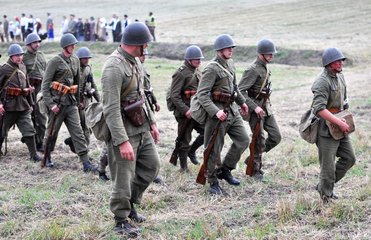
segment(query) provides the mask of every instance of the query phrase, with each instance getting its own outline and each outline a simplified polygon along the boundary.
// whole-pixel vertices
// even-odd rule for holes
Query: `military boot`
[[[68,139],[67,137],[64,141],[65,144],[69,146],[71,151],[74,153],[76,153],[75,148],[73,144],[72,138],[70,136]]]
[[[110,179],[106,174],[105,170],[104,173],[101,169],[99,172],[99,179],[103,180],[104,181],[109,181]]]
[[[223,179],[225,180],[231,185],[237,186],[240,185],[240,181],[232,176],[231,171],[232,170],[224,166],[222,166],[222,167],[218,169],[216,175],[218,179]]]
[[[146,219],[143,215],[138,214],[135,208],[133,203],[131,203],[131,211],[128,217],[129,218],[135,222],[137,223],[141,223],[147,220]]]
[[[90,172],[94,173],[99,172],[97,166],[93,165],[90,161],[84,161],[83,164],[83,171],[87,173],[88,172]]]
[[[138,237],[141,231],[139,228],[137,228],[129,223],[128,220],[126,220],[122,221],[116,222],[116,224],[114,228],[114,231],[119,234],[125,234],[129,236],[130,238],[134,238]]]
[[[228,196],[228,193],[220,187],[219,183],[218,182],[210,184],[208,191],[210,194],[215,195],[223,195]]]
[[[190,149],[188,153],[188,157],[189,157],[191,162],[195,165],[201,164],[200,163],[197,158],[196,154],[196,150],[201,146],[203,145],[203,139],[204,141],[203,135],[199,135],[194,141],[192,144]]]
[[[35,140],[33,136],[27,136],[29,137],[24,137],[22,138],[24,143],[27,145],[30,155],[30,160],[35,162],[39,162],[41,159],[41,157],[37,155],[36,151],[36,147]]]
[[[162,182],[162,180],[160,176],[158,174],[153,181],[153,182],[157,184],[161,184]]]

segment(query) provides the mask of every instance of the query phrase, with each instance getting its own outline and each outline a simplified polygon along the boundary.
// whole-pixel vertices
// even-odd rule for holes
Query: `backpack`
[[[94,135],[98,140],[106,142],[110,140],[111,136],[110,131],[107,124],[106,123],[103,112],[103,106],[102,102],[91,102],[85,110],[86,122],[87,126],[91,129]]]
[[[175,110],[175,106],[171,99],[171,86],[167,89],[166,94],[166,101],[167,107],[169,111],[173,111]]]

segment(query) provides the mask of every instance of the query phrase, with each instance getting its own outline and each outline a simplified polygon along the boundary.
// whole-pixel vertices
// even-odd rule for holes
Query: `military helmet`
[[[86,47],[82,47],[78,49],[76,53],[76,55],[77,55],[79,59],[84,58],[92,58],[92,55],[90,50],[88,50],[90,49]]]
[[[201,50],[198,46],[194,45],[190,45],[192,46],[187,47],[185,54],[184,59],[189,60],[196,59],[200,59],[204,58],[204,57]]]
[[[338,48],[328,48],[324,50],[322,57],[322,64],[324,67],[335,61],[340,60],[344,60],[346,59],[342,53]]]
[[[24,54],[24,52],[20,45],[18,44],[11,44],[8,49],[8,56],[10,57],[16,55]]]
[[[236,46],[234,41],[230,35],[226,34],[222,34],[217,37],[214,44],[214,49],[217,51],[227,48],[233,47],[232,48]]]
[[[78,42],[74,35],[70,33],[67,33],[65,34],[61,37],[60,44],[61,47],[64,48],[68,46],[77,44]]]
[[[41,39],[39,35],[35,33],[31,33],[27,35],[25,42],[26,45],[28,45],[35,42],[41,42]]]
[[[152,41],[152,36],[149,31],[148,27],[143,23],[139,22],[133,22],[128,25],[123,32],[121,42],[124,44],[129,45],[133,45],[138,46],[143,45],[151,41]]]
[[[267,39],[263,39],[259,41],[257,45],[257,53],[260,54],[273,54],[277,53],[274,43],[271,40]]]

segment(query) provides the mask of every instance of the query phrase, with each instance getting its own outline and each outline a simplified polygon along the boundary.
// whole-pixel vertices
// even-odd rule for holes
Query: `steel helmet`
[[[82,47],[78,49],[76,53],[76,55],[77,55],[79,59],[84,58],[92,58],[92,55],[90,50],[88,50],[90,49],[86,47]]]
[[[129,45],[134,45],[138,46],[143,45],[149,42],[153,39],[151,34],[150,33],[148,28],[144,23],[138,22],[133,22],[128,25],[125,29],[122,35],[122,40],[120,41],[124,44]]]
[[[263,39],[259,41],[257,45],[257,53],[260,54],[273,54],[277,53],[274,43],[271,40],[267,39]]]
[[[346,59],[342,53],[338,48],[328,48],[324,50],[322,57],[322,64],[324,67],[335,61],[340,60],[344,60]]]
[[[68,46],[77,44],[78,42],[74,35],[70,33],[67,33],[65,34],[61,37],[60,44],[61,47],[64,48]]]
[[[196,59],[200,59],[204,58],[204,57],[201,50],[198,46],[194,45],[190,45],[192,46],[187,47],[185,54],[184,59],[189,60]]]
[[[35,42],[41,42],[41,39],[39,35],[35,33],[31,33],[27,35],[25,42],[26,45],[28,45]]]
[[[222,34],[217,37],[214,44],[214,49],[217,51],[227,48],[233,47],[232,48],[236,46],[234,41],[230,35],[226,34]]]
[[[11,44],[8,49],[8,56],[10,57],[16,55],[24,54],[24,52],[20,45],[18,44]]]

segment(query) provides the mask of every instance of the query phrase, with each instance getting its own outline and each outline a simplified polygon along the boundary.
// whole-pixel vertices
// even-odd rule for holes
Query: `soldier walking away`
[[[219,186],[218,179],[223,179],[232,185],[239,185],[240,181],[232,176],[231,170],[235,169],[243,151],[247,148],[250,140],[237,106],[237,103],[241,108],[241,114],[247,114],[248,110],[245,99],[238,88],[236,82],[235,69],[232,58],[233,53],[233,49],[236,45],[230,35],[222,34],[217,37],[214,44],[214,48],[217,55],[204,69],[201,80],[199,84],[197,95],[200,103],[208,114],[205,126],[205,139],[204,144],[206,145],[211,137],[215,127],[221,122],[215,142],[208,161],[207,167],[209,187],[209,193],[218,195],[227,193]],[[233,142],[220,166],[216,167],[220,160],[220,156],[224,143],[224,138],[227,133]]]
[[[102,80],[102,94],[103,110],[106,121],[112,137],[106,142],[108,149],[108,158],[113,187],[110,203],[110,208],[114,215],[115,223],[115,231],[120,234],[126,234],[132,237],[138,236],[141,230],[128,222],[128,218],[139,223],[145,221],[145,218],[137,213],[134,204],[140,204],[144,192],[149,185],[157,175],[160,167],[159,157],[155,145],[159,140],[159,132],[157,128],[153,114],[144,96],[142,80],[142,73],[141,64],[137,57],[142,56],[144,50],[152,39],[147,27],[143,23],[137,22],[128,25],[123,34],[121,44],[107,59],[103,67]]]
[[[347,91],[345,79],[342,73],[343,63],[346,58],[338,48],[328,48],[323,53],[322,58],[323,70],[315,80],[312,86],[313,98],[312,106],[316,115],[320,117],[316,144],[318,149],[320,168],[320,172],[319,183],[316,188],[325,204],[332,199],[337,199],[338,197],[334,192],[334,185],[344,177],[346,173],[354,164],[356,160],[349,136],[347,134],[350,128],[346,122],[334,115],[334,114],[349,108],[347,97]],[[326,121],[338,126],[340,130],[344,133],[344,137],[338,140],[334,139],[330,134]],[[337,162],[335,157],[338,157]]]
[[[61,36],[60,44],[62,52],[50,60],[47,65],[45,74],[41,89],[45,102],[49,110],[49,115],[47,128],[47,132],[45,138],[45,151],[46,165],[52,168],[51,153],[54,149],[60,127],[63,122],[64,122],[70,134],[77,153],[83,165],[83,172],[96,172],[98,168],[90,162],[88,155],[88,150],[85,138],[80,123],[78,109],[79,100],[80,66],[78,58],[73,53],[75,46],[78,42],[72,34],[68,33]]]
[[[191,45],[186,49],[184,59],[185,59],[184,63],[180,66],[172,76],[171,91],[171,100],[175,106],[174,115],[178,123],[178,134],[179,136],[183,131],[183,135],[178,137],[180,142],[178,152],[180,163],[180,172],[188,171],[187,160],[188,156],[194,165],[200,164],[196,156],[196,150],[204,143],[204,125],[200,124],[191,118],[190,105],[190,100],[192,96],[196,94],[199,83],[201,79],[201,73],[199,69],[203,57],[201,49],[195,45]],[[199,134],[191,146],[189,144],[192,138],[192,130],[195,129]],[[185,122],[188,123],[184,132],[182,129]]]
[[[28,83],[26,75],[26,68],[22,62],[24,53],[19,44],[11,44],[8,50],[9,59],[0,69],[0,105],[1,125],[0,148],[5,138],[7,137],[9,129],[15,124],[16,124],[22,135],[21,141],[27,145],[30,155],[30,159],[36,162],[42,160],[37,154],[34,136],[35,134],[35,130],[32,124],[31,114],[33,103],[31,95],[34,89]]]
[[[257,58],[244,72],[238,86],[240,90],[246,99],[246,103],[249,108],[249,114],[244,120],[248,121],[252,132],[254,131],[258,123],[260,128],[254,146],[254,168],[253,175],[258,181],[262,181],[264,172],[261,170],[262,166],[262,154],[269,151],[279,144],[281,137],[280,131],[272,111],[271,108],[271,103],[269,98],[271,93],[271,82],[270,77],[271,73],[267,66],[273,59],[275,53],[277,52],[274,43],[268,39],[261,39],[257,45]],[[265,139],[263,129],[267,132],[269,138]],[[246,164],[249,160],[249,156],[246,162]]]
[[[43,152],[44,148],[43,143],[46,127],[47,115],[41,112],[39,106],[36,101],[37,95],[41,90],[41,84],[44,77],[45,72],[46,68],[46,62],[44,54],[40,51],[39,51],[41,40],[38,34],[34,33],[30,33],[26,38],[25,42],[27,49],[24,55],[23,60],[27,70],[27,74],[30,84],[35,90],[32,94],[33,101],[35,102],[34,108],[32,114],[32,119],[36,132],[35,138],[37,150]]]
[[[147,20],[145,21],[148,28],[153,38],[153,41],[156,41],[155,32],[156,24],[156,20],[153,14],[153,12],[149,12],[149,16]]]
[[[79,110],[79,114],[81,125],[87,145],[88,147],[90,143],[90,129],[86,126],[85,109],[93,100],[93,98],[98,102],[100,101],[100,97],[93,77],[92,68],[89,64],[89,60],[92,56],[90,49],[86,47],[82,47],[77,50],[76,54],[79,59],[80,63],[80,84],[79,88],[80,90],[79,107],[78,105]],[[71,151],[75,153],[75,148],[71,137],[64,140],[65,144],[69,145]]]

